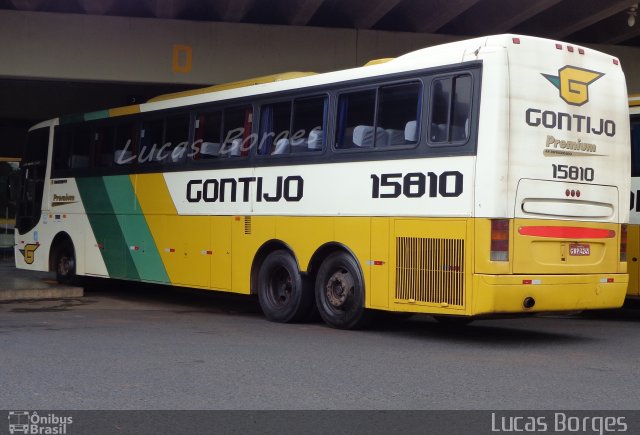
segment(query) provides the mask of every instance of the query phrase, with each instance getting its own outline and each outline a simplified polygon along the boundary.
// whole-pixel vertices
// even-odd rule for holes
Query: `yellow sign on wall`
[[[192,47],[188,45],[174,44],[173,47],[172,64],[172,68],[173,72],[180,73],[187,73],[191,72],[192,68],[192,62],[193,58]]]

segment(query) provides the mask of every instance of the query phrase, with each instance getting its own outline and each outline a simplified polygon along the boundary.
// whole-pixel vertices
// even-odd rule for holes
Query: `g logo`
[[[35,258],[35,253],[36,249],[41,245],[37,244],[28,244],[23,247],[25,248],[19,250],[22,255],[23,255],[25,263],[27,264],[31,264],[34,262]]]
[[[546,74],[541,74],[559,90],[560,97],[567,103],[576,106],[581,106],[588,102],[588,86],[605,74],[571,66],[566,66],[558,70],[558,76],[554,76]]]

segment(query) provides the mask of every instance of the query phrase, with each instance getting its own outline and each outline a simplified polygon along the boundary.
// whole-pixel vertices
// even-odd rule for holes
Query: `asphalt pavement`
[[[634,307],[619,311],[583,315],[477,321],[463,328],[440,325],[427,316],[382,321],[365,331],[337,331],[319,323],[286,325],[268,322],[261,314],[256,298],[109,281],[89,282],[82,299],[0,302],[0,409],[87,409],[91,410],[230,409],[272,410],[413,409],[637,409],[640,386],[640,309]]]

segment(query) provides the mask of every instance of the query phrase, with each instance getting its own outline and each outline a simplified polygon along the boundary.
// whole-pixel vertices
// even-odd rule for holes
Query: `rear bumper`
[[[556,275],[483,275],[477,274],[473,276],[474,288],[471,297],[469,314],[474,316],[481,315],[506,313],[510,314],[597,309],[618,308],[622,306],[626,295],[628,280],[628,274]],[[525,308],[524,301],[527,297],[535,299],[535,305],[531,308]],[[523,280],[531,280],[533,284],[523,284]]]

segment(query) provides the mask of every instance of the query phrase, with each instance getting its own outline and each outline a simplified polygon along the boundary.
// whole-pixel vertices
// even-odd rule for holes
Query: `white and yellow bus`
[[[629,283],[627,295],[632,298],[640,296],[640,196],[640,94],[634,94],[629,97],[629,101],[631,141],[631,190],[630,213],[628,232],[628,261]]]
[[[470,319],[485,316],[620,307],[627,289],[625,242],[629,192],[629,122],[625,79],[617,58],[587,48],[533,37],[500,35],[435,46],[357,68],[322,74],[288,74],[159,97],[139,105],[50,120],[32,127],[22,171],[23,184],[16,231],[16,261],[19,268],[56,271],[61,281],[77,276],[107,277],[256,295],[267,318],[281,322],[303,321],[316,306],[324,321],[335,328],[361,327],[374,310],[431,314],[444,319]]]

